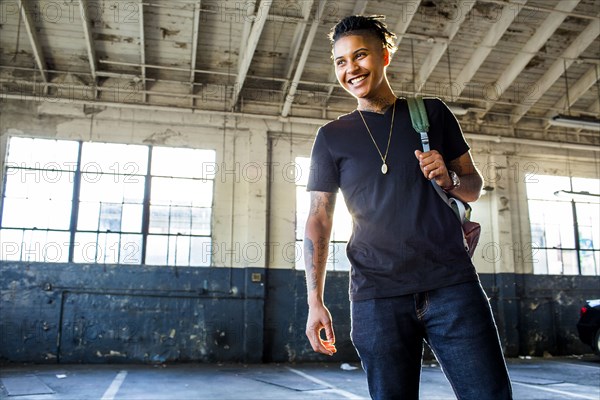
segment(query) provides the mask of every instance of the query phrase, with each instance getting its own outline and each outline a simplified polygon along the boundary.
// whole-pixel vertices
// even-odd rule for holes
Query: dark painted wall
[[[523,353],[531,355],[541,355],[546,351],[554,355],[566,355],[586,353],[590,353],[591,349],[580,342],[577,332],[576,325],[581,307],[586,299],[600,299],[600,281],[599,277],[567,276],[526,276],[520,276],[522,282],[517,291],[518,296],[522,298],[521,305],[521,317],[518,322],[520,335],[519,347],[524,349]]]
[[[178,360],[261,362],[262,358],[264,309],[264,272],[255,269],[150,267],[66,264],[5,263],[0,266],[0,315],[0,357],[12,361],[55,362],[160,362]]]
[[[331,358],[315,353],[312,349],[305,335],[306,320],[308,313],[305,276],[303,271],[276,269],[268,270],[267,294],[265,314],[265,361],[270,362],[327,360]],[[331,313],[335,331],[337,352],[334,359],[348,361],[358,361],[358,357],[352,345],[350,338],[350,306],[348,298],[349,278],[348,272],[327,272],[326,282],[325,301]]]
[[[330,358],[313,353],[304,335],[307,312],[305,279],[302,271],[274,269],[186,268],[135,266],[23,263],[3,262],[0,266],[0,359],[18,362],[158,362],[176,361],[285,362],[326,360]],[[507,356],[552,354],[559,355],[590,353],[590,349],[578,341],[575,325],[584,299],[600,298],[598,277],[564,276],[543,276],[502,274],[496,275],[482,274],[481,279],[491,302]],[[347,272],[328,272],[325,298],[334,320],[338,352],[333,360],[358,361],[349,337],[350,331]]]

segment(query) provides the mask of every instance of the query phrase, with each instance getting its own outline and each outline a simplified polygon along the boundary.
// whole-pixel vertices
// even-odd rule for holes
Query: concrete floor
[[[360,368],[348,369],[359,365],[345,365],[343,370],[341,363],[324,364],[266,364],[256,365],[214,364],[132,365],[3,365],[0,372],[0,398],[20,400],[139,400],[258,399],[262,400],[275,399],[369,399],[364,373]],[[587,399],[600,400],[600,358],[592,356],[585,357],[516,359],[507,360],[513,384],[515,399]],[[422,372],[421,399],[455,399],[449,384],[436,363],[425,363]]]

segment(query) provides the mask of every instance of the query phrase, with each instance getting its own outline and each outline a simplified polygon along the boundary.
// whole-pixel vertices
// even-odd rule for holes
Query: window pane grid
[[[81,263],[120,264],[142,264],[142,225],[143,207],[146,179],[144,174],[147,169],[148,147],[98,143],[83,143],[82,150],[78,218],[74,241],[73,261]]]
[[[196,266],[211,266],[211,237],[200,235],[186,235],[148,234],[148,249],[146,255],[146,265],[155,265]]]
[[[19,137],[12,137],[9,143],[6,164],[8,166],[32,167],[42,170],[48,170],[49,167],[54,168],[57,164],[65,169],[70,170],[70,166],[76,165],[79,143],[75,141],[44,139],[23,138]]]
[[[78,231],[75,236],[75,250],[74,261],[80,263],[122,264],[141,264],[141,234],[116,233],[108,232],[82,232]]]
[[[64,230],[36,229],[2,228],[0,231],[0,247],[2,250],[1,259],[8,261],[45,262],[67,262],[69,251],[69,238],[70,232]]]
[[[581,193],[597,193],[600,185],[600,179],[590,179],[548,176],[539,176],[536,183],[527,183],[527,191],[532,243],[532,260],[535,274],[584,275],[600,275],[600,233],[597,228],[600,224],[600,208],[596,202],[581,195]],[[575,194],[570,199],[568,194]]]
[[[77,142],[13,137],[9,142],[0,230],[1,259],[15,261],[68,262],[114,264],[141,264],[144,258],[158,260],[157,265],[210,266],[211,227],[212,204],[216,151],[208,150],[165,148],[137,145]],[[145,207],[167,210],[166,230],[162,231],[160,215],[155,222],[150,214],[150,228],[142,223]],[[165,238],[164,254],[159,254],[151,248],[154,238]],[[76,220],[71,227],[71,215],[75,204]],[[146,185],[154,185],[155,195],[146,189]],[[156,170],[157,176],[149,175],[148,170]],[[149,169],[150,153],[154,158]],[[77,163],[81,147],[81,161]]]
[[[150,206],[151,213],[149,233],[154,234],[203,235],[210,235],[210,228],[211,208],[170,206]]]

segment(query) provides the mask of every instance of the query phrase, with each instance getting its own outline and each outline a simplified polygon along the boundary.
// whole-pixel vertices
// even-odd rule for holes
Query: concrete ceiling
[[[597,128],[577,129],[550,125],[549,120],[558,114],[597,120],[600,114],[600,0],[431,0],[427,1],[339,0],[195,0],[167,1],[119,0],[1,0],[0,5],[0,94],[1,98],[80,102],[127,106],[177,108],[297,118],[318,121],[354,110],[355,101],[337,85],[330,56],[329,29],[341,18],[352,13],[385,14],[388,26],[398,35],[399,49],[387,71],[392,86],[399,97],[417,93],[440,97],[461,114],[459,118],[466,132],[593,145],[600,145],[600,133]]]

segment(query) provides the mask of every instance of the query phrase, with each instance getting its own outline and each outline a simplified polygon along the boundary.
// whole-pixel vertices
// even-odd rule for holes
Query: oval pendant
[[[388,172],[388,168],[386,163],[383,163],[381,167],[381,170],[382,174],[386,174]]]

